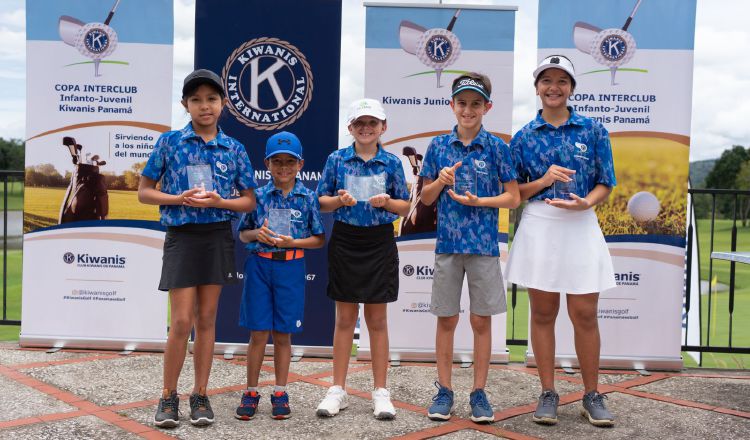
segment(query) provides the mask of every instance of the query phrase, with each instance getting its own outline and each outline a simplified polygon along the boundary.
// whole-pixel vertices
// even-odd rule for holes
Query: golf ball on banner
[[[456,35],[446,29],[434,28],[428,30],[421,35],[417,42],[417,49],[416,53],[420,61],[427,66],[437,69],[442,69],[454,63],[457,59],[461,49],[459,40]]]
[[[650,192],[644,190],[633,195],[628,202],[627,209],[630,214],[636,221],[643,222],[655,220],[660,211],[660,201]]]
[[[81,54],[95,60],[100,60],[112,54],[116,48],[118,40],[116,31],[108,25],[101,23],[88,23],[80,28],[75,41],[75,47]]]
[[[632,59],[636,50],[636,44],[635,40],[630,33],[621,29],[613,28],[600,31],[591,42],[590,53],[598,63],[610,67],[618,67],[626,63]]]

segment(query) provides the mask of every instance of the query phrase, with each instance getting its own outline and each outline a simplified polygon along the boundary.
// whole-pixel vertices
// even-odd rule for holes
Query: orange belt
[[[304,250],[300,249],[293,249],[289,250],[270,252],[260,252],[256,254],[260,257],[274,260],[285,261],[292,260],[302,258],[304,257]]]

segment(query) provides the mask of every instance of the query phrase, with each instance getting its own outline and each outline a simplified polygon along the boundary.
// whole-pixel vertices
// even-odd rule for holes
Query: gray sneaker
[[[175,390],[170,392],[165,389],[159,401],[154,419],[154,423],[157,427],[164,428],[174,428],[179,426],[179,398]]]
[[[603,427],[609,427],[614,425],[614,417],[607,409],[604,403],[604,399],[607,399],[607,396],[601,394],[596,391],[592,391],[584,395],[582,402],[583,404],[583,408],[581,413],[592,425]]]
[[[553,425],[558,422],[557,413],[557,409],[559,402],[559,395],[554,391],[545,389],[539,397],[537,407],[532,418],[534,422],[547,425]]]
[[[197,426],[203,426],[212,424],[214,421],[214,412],[213,412],[208,398],[203,389],[201,390],[204,394],[194,393],[189,396],[190,409],[190,424]]]

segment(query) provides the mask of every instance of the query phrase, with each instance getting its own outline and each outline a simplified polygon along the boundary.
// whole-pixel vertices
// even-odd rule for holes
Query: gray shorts
[[[466,274],[469,293],[471,313],[482,316],[488,316],[502,313],[507,311],[506,294],[498,257],[469,254],[435,254],[435,260],[430,311],[435,315],[441,317],[453,316],[459,314],[460,308],[460,301],[464,276]]]

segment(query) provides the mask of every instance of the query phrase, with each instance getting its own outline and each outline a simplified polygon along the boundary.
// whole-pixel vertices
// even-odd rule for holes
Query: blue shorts
[[[254,253],[249,255],[245,263],[244,275],[245,279],[240,309],[239,325],[254,331],[276,331],[282,333],[301,333],[304,314],[305,286],[306,277],[304,258],[285,261],[276,260],[260,257]]]

